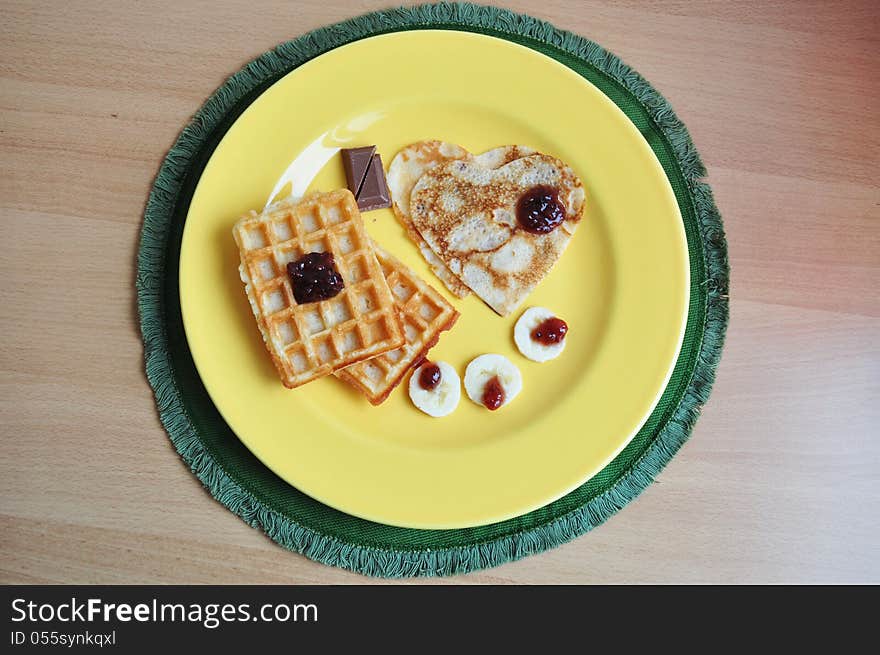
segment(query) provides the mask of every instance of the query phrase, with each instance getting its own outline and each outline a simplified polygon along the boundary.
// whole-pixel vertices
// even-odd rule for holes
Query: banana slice
[[[413,403],[418,409],[432,417],[443,417],[455,410],[460,400],[460,379],[454,368],[446,362],[440,361],[436,362],[426,362],[412,373],[409,383],[409,394]],[[430,366],[436,366],[439,370],[439,380],[433,379],[430,373],[434,373],[433,378],[436,378],[436,371],[425,371]],[[430,388],[425,388],[422,383],[422,372],[426,373],[425,380]]]
[[[519,370],[509,359],[499,354],[485,354],[477,357],[469,363],[465,371],[464,382],[466,393],[472,401],[489,409],[494,410],[504,406],[514,399],[522,389],[522,378]]]
[[[551,330],[555,326],[557,331],[548,339],[546,335],[543,343],[532,336],[537,328],[550,319],[556,319],[556,315],[548,309],[541,307],[531,307],[525,311],[517,321],[514,328],[514,341],[522,355],[535,362],[545,362],[559,356],[563,351],[566,344],[565,335],[567,331],[567,325],[563,321],[559,321],[564,328],[559,338],[559,325],[550,326]],[[557,340],[552,341],[553,336],[557,336]]]

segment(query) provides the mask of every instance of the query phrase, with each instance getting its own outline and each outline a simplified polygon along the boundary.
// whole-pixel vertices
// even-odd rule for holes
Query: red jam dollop
[[[568,325],[563,320],[556,317],[552,317],[541,322],[531,333],[532,340],[545,346],[555,345],[562,342],[566,335],[568,330]]]
[[[552,187],[544,185],[538,185],[526,192],[518,201],[516,210],[518,222],[523,229],[534,234],[547,234],[560,225],[565,219],[565,209],[559,200],[557,190]]]
[[[331,252],[315,252],[307,254],[295,261],[287,263],[287,272],[291,281],[294,297],[297,303],[301,304],[326,300],[336,296],[344,287],[343,281],[335,266],[335,261]]]
[[[439,384],[441,380],[441,370],[437,364],[430,363],[424,365],[420,370],[418,379],[420,387],[426,391],[430,391],[436,388]]]
[[[505,393],[497,374],[487,382],[482,395],[482,403],[490,410],[496,410],[503,405],[505,398]]]

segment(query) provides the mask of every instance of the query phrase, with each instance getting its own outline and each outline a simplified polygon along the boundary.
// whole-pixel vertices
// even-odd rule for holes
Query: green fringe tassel
[[[706,172],[688,132],[665,99],[642,77],[601,46],[536,18],[501,9],[464,3],[442,3],[375,12],[316,30],[281,45],[254,60],[232,76],[211,96],[185,127],[160,168],[146,206],[138,259],[137,288],[147,376],[155,392],[160,418],[178,452],[211,494],[227,508],[286,548],[319,562],[372,576],[387,577],[439,576],[459,574],[495,566],[553,548],[596,527],[639,495],[647,487],[687,439],[710,392],[721,353],[727,323],[729,270],[722,222],[708,185],[700,180]],[[170,219],[190,162],[228,111],[256,88],[324,52],[358,39],[390,31],[445,27],[531,37],[588,62],[623,85],[644,105],[671,145],[694,202],[704,246],[708,296],[707,313],[698,363],[685,395],[674,414],[642,456],[614,486],[581,507],[531,531],[465,547],[418,550],[381,549],[350,543],[305,527],[265,506],[233,480],[205,449],[186,414],[167,349],[162,291]]]

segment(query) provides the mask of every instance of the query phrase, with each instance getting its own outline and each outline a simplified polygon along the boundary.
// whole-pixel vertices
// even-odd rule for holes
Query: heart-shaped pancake
[[[470,289],[455,275],[449,269],[427,244],[413,225],[409,210],[411,194],[414,187],[424,173],[434,167],[452,160],[464,159],[471,160],[486,168],[498,168],[516,159],[535,153],[533,149],[523,146],[502,146],[475,156],[459,145],[437,140],[427,140],[413,143],[401,149],[390,163],[386,178],[391,195],[393,211],[436,275],[455,296],[463,298],[470,294]]]
[[[502,317],[514,311],[532,290],[547,274],[562,254],[581,219],[585,195],[582,183],[572,170],[560,160],[539,152],[512,161],[492,170],[471,159],[458,159],[439,164],[425,171],[413,188],[409,208],[412,224],[431,249],[457,277]]]

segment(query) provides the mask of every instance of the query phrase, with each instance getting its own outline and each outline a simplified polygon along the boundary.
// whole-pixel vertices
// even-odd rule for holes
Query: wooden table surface
[[[551,552],[482,572],[438,582],[489,583],[698,582],[880,582],[880,431],[880,182],[880,58],[880,10],[874,2],[747,2],[520,0],[509,5],[596,40],[626,60],[662,91],[688,126],[707,165],[729,240],[732,271],[731,322],[714,392],[691,439],[648,491],[599,529]],[[158,165],[189,116],[227,76],[271,46],[313,28],[386,5],[383,1],[326,0],[303,2],[2,2],[0,12],[0,214],[9,240],[0,261],[0,432],[0,583],[164,583],[363,583],[366,577],[320,565],[282,549],[214,501],[180,461],[158,421],[153,398],[144,376],[134,290],[134,265],[144,202]]]

